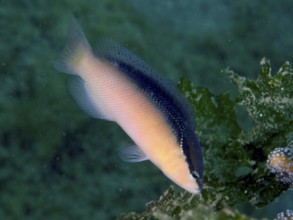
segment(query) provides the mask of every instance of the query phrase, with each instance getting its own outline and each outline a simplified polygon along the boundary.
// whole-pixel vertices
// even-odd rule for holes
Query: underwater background
[[[230,91],[232,95],[237,91],[220,72],[228,67],[240,74],[253,79],[257,78],[259,71],[259,62],[264,56],[271,60],[272,68],[276,70],[286,61],[292,61],[293,53],[293,0],[236,1],[228,0],[218,1],[190,0],[174,1],[136,0],[62,1],[42,1],[24,0],[16,1],[0,0],[0,126],[0,219],[114,219],[124,213],[144,211],[146,202],[157,199],[172,183],[155,167],[149,162],[129,164],[120,160],[117,150],[133,143],[116,124],[91,118],[80,109],[69,94],[67,87],[68,76],[55,70],[53,64],[65,44],[71,13],[80,22],[89,41],[94,48],[102,37],[108,37],[114,39],[137,54],[148,63],[177,84],[181,75],[192,81],[193,85],[205,87],[214,92]],[[238,208],[244,213],[259,218],[272,218],[280,212],[293,207],[293,191],[288,191],[266,207],[255,210],[245,203]],[[240,122],[245,128],[246,118],[239,118]]]

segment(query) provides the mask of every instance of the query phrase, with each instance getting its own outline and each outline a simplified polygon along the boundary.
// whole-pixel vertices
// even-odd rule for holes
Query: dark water
[[[292,38],[293,2],[284,0],[278,1],[268,0],[260,2],[236,1],[159,1],[130,1],[101,0],[97,1],[38,1],[28,0],[16,1],[0,0],[0,80],[1,84],[0,99],[0,219],[111,219],[125,212],[144,210],[146,202],[157,198],[172,183],[148,162],[137,164],[128,164],[121,162],[117,154],[118,147],[130,145],[131,141],[117,125],[109,122],[94,120],[83,113],[69,95],[66,82],[68,77],[56,71],[52,65],[65,42],[69,15],[73,14],[81,23],[90,42],[95,47],[100,36],[108,36],[125,45],[163,73],[176,83],[180,76],[185,76],[193,81],[194,85],[207,87],[216,92],[231,89],[230,83],[220,75],[220,71],[228,66],[239,73],[253,78],[257,77],[260,59],[265,56],[271,60],[273,68],[277,68],[287,60],[292,61],[293,42]],[[270,206],[269,210],[257,210],[257,217],[273,216],[292,201],[292,193]],[[245,206],[245,212],[250,213],[256,212]]]

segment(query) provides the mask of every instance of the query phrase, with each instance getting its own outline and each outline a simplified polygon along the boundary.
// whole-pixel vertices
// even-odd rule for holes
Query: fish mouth
[[[193,194],[198,194],[202,191],[198,188],[189,188],[191,189],[187,189],[187,191]]]
[[[196,184],[193,184],[193,186],[190,186],[185,188],[186,190],[187,191],[193,194],[200,194],[204,187],[203,180],[199,179],[197,181],[196,179]]]

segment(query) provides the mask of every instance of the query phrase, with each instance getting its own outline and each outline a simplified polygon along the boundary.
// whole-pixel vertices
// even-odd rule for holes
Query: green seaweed
[[[286,146],[292,138],[293,118],[293,70],[288,61],[272,76],[269,60],[262,58],[259,77],[254,81],[243,77],[228,69],[221,72],[238,88],[239,92],[233,100],[227,91],[217,95],[202,87],[194,88],[188,79],[181,78],[178,86],[190,101],[197,116],[198,128],[198,133],[203,144],[203,151],[205,162],[205,187],[200,196],[195,196],[185,192],[177,191],[172,187],[165,192],[157,201],[153,201],[147,204],[147,210],[140,214],[131,213],[120,217],[123,219],[146,219],[152,217],[159,219],[191,219],[191,216],[200,219],[202,213],[209,219],[220,219],[228,213],[232,214],[228,219],[250,219],[234,213],[233,208],[243,202],[248,202],[258,208],[270,203],[290,186],[276,180],[275,175],[271,173],[266,166],[266,161],[268,153],[278,146]],[[247,115],[254,123],[247,129],[242,129],[237,120],[237,112],[239,107],[244,109],[248,113]]]

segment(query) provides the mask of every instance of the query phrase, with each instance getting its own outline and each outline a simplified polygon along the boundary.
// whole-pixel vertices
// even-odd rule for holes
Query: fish
[[[199,194],[203,188],[204,165],[201,147],[196,133],[194,112],[187,99],[173,83],[136,55],[115,41],[108,39],[103,39],[97,50],[93,51],[81,27],[76,18],[72,18],[68,33],[68,40],[59,58],[54,65],[58,71],[74,75],[69,87],[74,99],[86,113],[95,118],[116,122],[127,134],[133,140],[134,144],[121,150],[120,154],[122,159],[129,162],[139,162],[149,160],[157,167],[171,180],[180,187],[193,194]]]

